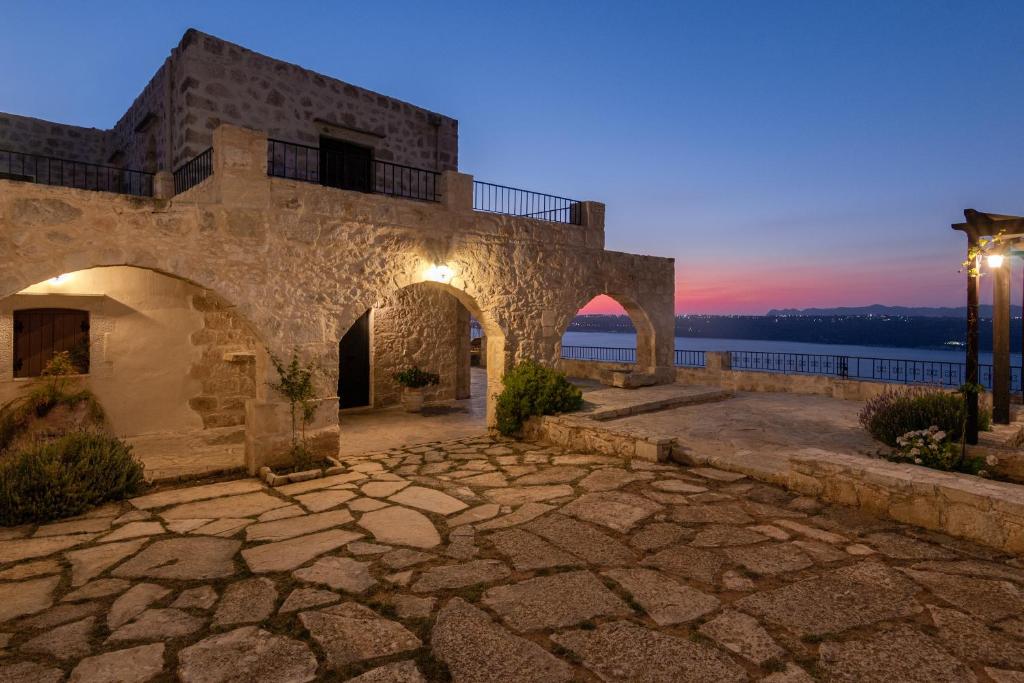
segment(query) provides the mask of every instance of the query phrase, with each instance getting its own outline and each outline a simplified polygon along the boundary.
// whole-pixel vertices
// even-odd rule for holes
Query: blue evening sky
[[[870,304],[959,305],[963,300],[962,239],[948,228],[965,207],[1024,215],[1024,2],[777,1],[773,2],[323,2],[3,2],[0,11],[0,110],[80,125],[110,127],[190,26],[278,58],[454,116],[460,120],[460,168],[484,180],[607,203],[608,248],[676,257],[679,309],[683,312],[762,312],[768,308]]]

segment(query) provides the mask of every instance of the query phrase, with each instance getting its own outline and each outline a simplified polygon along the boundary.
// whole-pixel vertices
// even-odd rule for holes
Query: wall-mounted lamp
[[[451,282],[454,272],[448,265],[442,264],[434,264],[427,269],[425,273],[425,280],[447,284]]]
[[[1004,257],[1002,254],[991,254],[987,256],[987,263],[990,268],[999,268],[1003,265]]]

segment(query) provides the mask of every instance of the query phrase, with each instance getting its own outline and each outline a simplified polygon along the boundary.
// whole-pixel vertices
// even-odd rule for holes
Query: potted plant
[[[403,387],[402,398],[402,404],[407,412],[418,412],[422,409],[424,402],[423,389],[428,386],[439,384],[440,379],[437,374],[422,370],[416,366],[412,366],[394,374],[393,378]]]

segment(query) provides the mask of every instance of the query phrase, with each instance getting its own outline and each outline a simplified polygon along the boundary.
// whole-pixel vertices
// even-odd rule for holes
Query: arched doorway
[[[340,339],[338,372],[341,455],[347,455],[470,436],[486,432],[493,401],[491,387],[499,387],[504,368],[504,333],[467,293],[448,284],[426,281],[407,285],[382,298],[357,318]],[[425,406],[419,413],[409,414],[401,408],[402,389],[394,374],[411,366],[438,375],[438,383],[425,390]],[[472,362],[473,338],[486,334],[489,340],[484,361]]]
[[[152,478],[172,478],[241,469],[245,466],[246,402],[257,396],[257,358],[263,347],[249,323],[218,294],[183,279],[149,269],[130,266],[104,266],[59,274],[31,285],[0,300],[0,402],[17,396],[57,351],[70,351],[83,383],[98,399],[114,432],[130,441]]]

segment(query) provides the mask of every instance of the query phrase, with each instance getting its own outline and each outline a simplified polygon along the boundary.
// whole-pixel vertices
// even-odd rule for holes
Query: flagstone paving
[[[816,501],[728,473],[564,451],[536,444],[478,437],[350,458],[344,473],[274,489],[252,479],[166,489],[51,525],[0,530],[0,682],[187,681],[201,683],[236,681],[484,682],[639,681],[1024,681],[1024,561],[988,549]]]

